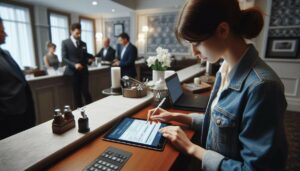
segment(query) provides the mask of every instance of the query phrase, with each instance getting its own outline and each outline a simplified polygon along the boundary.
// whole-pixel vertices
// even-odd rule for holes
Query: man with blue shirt
[[[135,60],[137,59],[137,55],[138,55],[137,49],[130,41],[129,35],[126,33],[121,33],[119,36],[119,44],[122,45],[122,48],[118,48],[118,59],[114,60],[113,66],[120,66],[121,68],[121,75],[123,76],[127,75],[127,76],[135,78],[137,75],[135,65]]]

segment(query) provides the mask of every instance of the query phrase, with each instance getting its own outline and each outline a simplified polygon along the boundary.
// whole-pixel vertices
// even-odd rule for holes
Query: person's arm
[[[112,61],[117,58],[116,55],[116,50],[112,48],[111,47],[112,51]]]
[[[71,61],[69,58],[67,47],[64,41],[62,43],[62,50],[61,48],[62,58],[63,62],[68,66],[74,69],[76,69],[75,64],[76,66],[76,63]]]
[[[121,60],[120,62],[120,66],[122,67],[126,67],[131,66],[135,64],[135,60],[137,59],[137,48],[132,45],[130,51],[129,50],[127,58]],[[128,46],[127,48],[129,48]]]
[[[47,56],[44,56],[44,63],[46,67],[50,67]]]
[[[240,140],[241,149],[240,153],[242,161],[235,160],[224,156],[216,152],[208,150],[205,153],[202,160],[202,169],[205,170],[275,170],[283,170],[283,169],[287,155],[284,133],[283,122],[283,117],[286,107],[286,102],[282,87],[274,82],[266,82],[264,83],[260,83],[254,86],[253,90],[249,90],[248,98],[242,118],[240,127],[239,142]]]
[[[102,58],[103,57],[102,54],[103,48],[101,48],[101,50],[94,56]]]

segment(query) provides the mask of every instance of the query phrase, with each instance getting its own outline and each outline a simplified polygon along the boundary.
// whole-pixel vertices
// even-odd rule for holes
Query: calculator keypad
[[[87,167],[83,170],[86,171],[119,171],[125,164],[130,157],[131,157],[132,153],[126,151],[111,147],[109,147],[95,160]]]

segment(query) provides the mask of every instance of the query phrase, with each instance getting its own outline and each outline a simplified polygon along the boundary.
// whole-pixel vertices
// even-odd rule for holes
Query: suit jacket
[[[4,55],[9,58],[13,61],[13,60],[8,51],[2,50],[2,55],[0,50],[0,120],[13,119],[14,116],[17,117],[21,116],[22,117],[26,115],[31,115],[26,119],[30,119],[34,124],[35,116],[33,102],[31,91],[27,82],[24,76],[20,71],[16,71],[16,69],[20,70],[20,69],[15,62],[15,68],[2,56]]]
[[[137,59],[137,55],[138,55],[137,49],[133,44],[129,43],[124,53],[122,59],[121,56],[122,49],[118,47],[118,57],[120,61],[121,73],[122,76],[126,75],[132,77],[136,77],[137,75],[135,65],[135,60]]]
[[[107,50],[107,52],[105,56],[104,53],[104,48],[101,49],[96,56],[99,57],[103,58],[102,59],[102,60],[107,61],[113,61],[115,58],[115,52],[116,52],[114,48],[113,50],[113,48],[109,46]]]
[[[87,72],[88,59],[93,57],[91,54],[87,53],[87,48],[86,43],[80,40],[79,47],[76,47],[70,38],[68,38],[62,42],[62,59],[66,65],[66,69],[65,70],[64,75],[68,75],[70,76],[74,75],[76,71],[75,66],[76,63],[79,63],[83,65],[84,67],[83,72]]]

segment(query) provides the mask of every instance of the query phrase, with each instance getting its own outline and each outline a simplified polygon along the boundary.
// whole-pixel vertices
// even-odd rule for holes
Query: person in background
[[[113,49],[110,45],[110,39],[108,38],[104,38],[103,41],[103,48],[101,48],[101,49],[98,53],[97,55],[96,53],[96,57],[100,57],[103,61],[107,61],[112,62],[115,58],[115,51],[116,53],[115,49]]]
[[[263,17],[261,12],[255,8],[251,8],[244,10],[240,9],[238,0],[187,0],[179,16],[176,31],[177,39],[190,42],[194,55],[211,63],[214,63],[220,59],[225,59],[216,76],[216,79],[205,114],[190,114],[172,113],[162,109],[157,113],[160,113],[149,118],[153,121],[162,121],[166,122],[175,121],[189,125],[191,128],[201,132],[201,146],[195,144],[188,139],[184,131],[178,126],[170,126],[162,128],[160,132],[179,150],[197,159],[202,161],[202,170],[216,171],[245,170],[270,170],[275,171],[280,170],[284,170],[287,158],[287,143],[283,123],[283,116],[286,110],[287,105],[284,93],[284,87],[280,79],[277,75],[258,55],[258,53],[254,46],[246,43],[245,39],[251,39],[257,37],[261,31],[263,26]],[[149,117],[151,113],[154,110],[149,110]]]
[[[122,47],[123,48],[118,50],[118,55],[117,59],[114,60],[112,66],[120,66],[121,68],[121,76],[123,76],[127,75],[127,76],[135,78],[137,75],[135,65],[135,60],[137,59],[137,55],[138,55],[137,49],[130,41],[129,35],[126,33],[122,33],[118,36],[118,38],[119,43]]]
[[[4,50],[0,47],[0,140],[22,131],[30,128],[35,125],[35,114],[34,105],[30,88],[25,78],[23,73],[18,65],[14,60],[8,51]],[[0,45],[4,44],[7,34],[5,33],[3,21],[0,16]]]
[[[92,103],[92,99],[89,90],[89,79],[88,64],[92,63],[94,58],[91,54],[87,53],[87,48],[86,43],[81,40],[81,27],[80,23],[75,23],[71,25],[71,34],[70,38],[66,39],[67,40],[62,41],[62,56],[63,62],[67,65],[64,74],[66,76],[71,77],[73,87],[73,91],[75,103],[75,108],[82,107],[83,105],[82,99],[81,95],[83,95],[86,104]]]
[[[59,61],[57,55],[55,53],[56,49],[56,45],[54,43],[50,42],[47,43],[47,48],[48,52],[47,53],[44,57],[44,63],[46,67],[54,67],[52,68],[57,69],[59,66]]]

